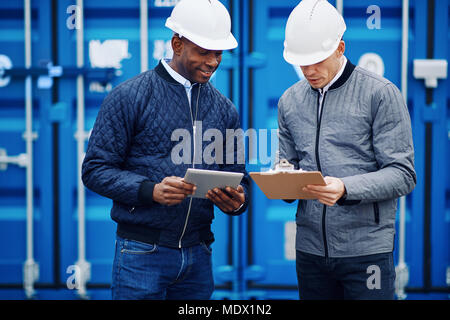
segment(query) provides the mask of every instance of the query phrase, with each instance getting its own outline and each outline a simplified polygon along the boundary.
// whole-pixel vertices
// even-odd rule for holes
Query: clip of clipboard
[[[326,184],[320,171],[311,171],[295,170],[293,165],[289,163],[286,159],[282,159],[279,164],[275,165],[275,170],[271,170],[266,172],[249,172],[250,176],[266,196],[268,199],[315,199],[302,191],[302,188],[309,184],[322,185],[326,185]]]

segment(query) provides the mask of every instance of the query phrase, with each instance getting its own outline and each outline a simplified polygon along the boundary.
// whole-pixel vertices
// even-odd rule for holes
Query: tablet
[[[187,182],[196,185],[197,187],[195,194],[190,197],[197,198],[206,198],[205,196],[209,190],[216,188],[224,188],[228,186],[236,189],[239,185],[243,177],[243,173],[234,172],[220,171],[197,169],[189,168],[186,173],[184,179]]]

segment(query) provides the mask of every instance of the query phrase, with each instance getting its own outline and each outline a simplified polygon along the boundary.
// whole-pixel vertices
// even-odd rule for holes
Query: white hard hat
[[[217,0],[181,0],[173,9],[171,15],[166,21],[165,26],[181,36],[186,38],[202,48],[210,50],[226,50],[236,48],[238,44],[231,32],[231,21],[230,16],[226,8]]]
[[[333,6],[325,0],[303,0],[294,8],[289,17],[286,25],[283,58],[289,63],[294,65],[305,66],[317,63],[322,61],[329,57],[337,48],[342,37],[346,29],[346,26],[343,18]]]

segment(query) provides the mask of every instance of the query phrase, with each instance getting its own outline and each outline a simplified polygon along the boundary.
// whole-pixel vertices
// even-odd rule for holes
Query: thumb
[[[324,180],[327,185],[331,184],[333,181],[334,180],[333,177],[327,176],[323,178],[325,179]]]

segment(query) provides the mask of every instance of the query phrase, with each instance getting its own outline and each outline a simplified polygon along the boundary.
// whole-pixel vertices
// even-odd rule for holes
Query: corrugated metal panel
[[[75,0],[32,0],[31,5],[32,47],[32,71],[42,73],[50,61],[64,67],[63,77],[53,77],[53,86],[45,86],[45,78],[34,77],[32,94],[33,116],[33,130],[38,137],[33,144],[34,258],[39,265],[38,299],[76,299],[76,291],[67,289],[66,282],[72,274],[68,269],[78,260],[77,148],[75,137],[77,126],[76,61],[76,21]],[[409,293],[435,292],[432,298],[442,298],[447,287],[446,274],[450,264],[449,240],[450,220],[450,172],[447,161],[450,156],[449,80],[439,80],[439,86],[430,93],[425,90],[423,80],[413,79],[411,62],[416,58],[449,59],[449,50],[448,24],[449,4],[447,0],[424,1],[410,0],[408,106],[411,114],[416,154],[417,188],[406,200],[406,262],[409,268]],[[217,288],[215,298],[297,298],[294,248],[296,207],[280,201],[269,201],[254,184],[252,191],[251,207],[243,217],[231,218],[217,210],[213,225],[216,241],[213,245],[213,262]],[[233,32],[239,43],[239,48],[224,53],[222,64],[212,81],[218,89],[233,100],[239,110],[243,129],[266,129],[269,142],[271,129],[277,129],[277,103],[284,90],[301,78],[300,70],[286,63],[282,57],[285,24],[289,14],[298,1],[251,0],[237,1],[223,1],[230,10],[233,22]],[[85,132],[91,130],[103,98],[115,86],[139,73],[141,55],[139,1],[84,1],[84,64],[90,73],[85,77]],[[384,70],[383,74],[400,88],[401,74],[401,1],[343,0],[343,9],[348,29],[345,35],[347,57],[355,64],[359,63],[372,70]],[[0,298],[23,298],[23,267],[26,257],[26,170],[12,164],[0,172],[0,287]],[[115,225],[109,217],[111,201],[86,190],[86,258],[91,264],[91,276],[87,286],[93,299],[108,299],[114,246]],[[0,148],[6,149],[8,156],[15,156],[25,152],[25,88],[23,75],[14,77],[6,84],[5,77],[0,77]],[[0,2],[0,68],[11,64],[17,75],[25,67],[24,2],[20,0]],[[164,22],[177,0],[153,0],[148,2],[148,67],[153,68],[161,57],[169,56],[171,31],[164,27]],[[429,35],[428,4],[435,3],[432,55],[427,52]],[[269,148],[266,155],[259,154],[258,163],[249,162],[248,171],[258,170],[271,164],[262,162],[261,156],[274,157],[276,151]],[[105,86],[102,82],[108,67],[119,71]],[[368,18],[377,11],[367,11],[380,9],[380,25]],[[100,72],[100,77],[91,75],[93,71]]]
[[[433,104],[431,107],[435,108],[436,120],[433,124],[433,138],[432,143],[433,153],[431,157],[432,161],[431,210],[430,243],[431,248],[430,287],[446,287],[450,286],[450,200],[450,187],[444,178],[450,174],[449,163],[449,138],[447,125],[450,118],[449,107],[449,93],[448,86],[450,82],[448,79],[440,79],[437,88],[433,90]],[[448,1],[436,0],[435,7],[433,53],[432,59],[448,59],[450,55],[449,36],[449,29],[441,26],[449,26],[450,7]]]
[[[85,64],[92,68],[112,67],[120,70],[120,75],[104,87],[97,81],[86,82],[85,87],[86,116],[85,127],[87,132],[91,129],[102,101],[110,88],[140,73],[139,1],[109,1],[107,2],[86,2],[84,10],[85,44]],[[61,243],[62,253],[61,274],[64,278],[64,268],[76,261],[77,214],[78,210],[76,202],[76,173],[73,169],[76,165],[76,149],[73,137],[76,130],[76,94],[73,80],[63,80],[60,86],[60,94],[71,110],[61,127],[60,136],[60,152],[61,164],[60,169],[61,185],[61,229],[64,236]],[[114,250],[115,225],[108,216],[112,202],[89,191],[86,194],[86,227],[87,259],[91,264],[91,283],[109,284],[111,276],[111,268]],[[148,10],[149,22],[149,68],[153,68],[161,58],[171,57],[170,40],[172,32],[164,26],[165,20],[170,14],[172,6],[160,6],[158,1],[150,1]],[[228,222],[220,211],[216,213],[215,229],[217,241],[214,245],[214,265],[218,266],[228,263]],[[62,65],[75,65],[76,41],[74,31],[62,28],[59,41],[60,45],[59,52]],[[214,84],[224,93],[228,94],[228,73],[226,68],[232,66],[225,55],[223,64],[213,79]],[[61,1],[60,7],[70,6],[70,1]],[[216,283],[220,285],[224,283],[217,278]]]
[[[77,105],[76,82],[76,47],[77,8],[73,1],[44,1],[32,1],[32,19],[33,59],[32,68],[45,67],[44,63],[54,60],[66,70],[72,70],[71,75],[66,72],[62,77],[54,79],[54,86],[44,91],[36,89],[37,79],[34,78],[33,125],[39,136],[35,144],[35,233],[35,250],[41,273],[37,286],[61,290],[49,294],[74,299],[75,290],[66,292],[66,282],[73,274],[70,268],[76,263],[78,244],[77,165],[76,142],[74,136],[77,130]],[[103,99],[114,86],[140,73],[140,16],[139,1],[116,1],[84,1],[84,68],[96,71],[114,67],[119,71],[114,78],[105,85],[98,78],[85,77],[85,131],[90,132]],[[7,244],[0,257],[2,272],[0,280],[4,287],[20,287],[23,279],[22,269],[25,258],[25,170],[11,164],[6,171],[1,171],[1,232],[3,243]],[[111,201],[86,190],[86,259],[91,265],[89,287],[109,287],[114,249],[115,225],[109,217]],[[14,79],[6,86],[1,88],[1,148],[5,148],[10,156],[24,152],[23,132],[25,124],[24,115],[24,81]],[[24,1],[10,1],[1,5],[0,55],[4,55],[2,63],[9,58],[13,68],[24,67]],[[162,57],[171,57],[170,40],[172,32],[164,27],[165,19],[169,16],[175,1],[161,1],[155,0],[148,3],[148,19],[149,68],[153,68]],[[216,268],[231,263],[230,219],[218,210],[213,228],[217,239],[214,245],[213,263]],[[231,53],[225,53],[221,67],[212,80],[216,87],[228,96],[232,94],[230,75],[237,61],[233,59]],[[219,288],[230,288],[229,280],[218,277],[215,281]],[[54,157],[58,161],[57,166],[52,165]],[[55,146],[52,137],[53,131],[56,135]],[[94,289],[92,298],[99,297]],[[12,246],[9,240],[12,236],[15,240]],[[56,32],[51,27],[51,23],[55,23]],[[52,9],[56,20],[52,21]],[[51,178],[55,172],[56,181]],[[56,51],[52,53],[52,43]]]
[[[53,201],[52,182],[52,166],[53,162],[51,149],[52,135],[49,112],[49,94],[47,90],[39,89],[33,84],[31,97],[32,109],[32,130],[37,135],[33,143],[33,157],[31,161],[34,168],[32,189],[33,195],[33,256],[36,263],[40,266],[39,275],[39,281],[46,284],[53,280],[53,266],[52,205]],[[0,172],[0,233],[1,237],[0,274],[0,286],[11,286],[21,287],[23,279],[23,266],[27,257],[26,230],[27,209],[26,194],[26,169],[10,163],[6,168],[3,162],[3,168]],[[26,154],[26,144],[23,136],[26,128],[25,95],[25,77],[9,77],[6,81],[4,76],[0,82],[0,147],[10,157],[15,157]],[[0,66],[8,68],[23,68],[25,64],[25,57],[24,14],[23,2],[17,1],[0,2]],[[48,57],[45,48],[49,44],[49,40],[46,36],[50,27],[45,23],[47,7],[34,4],[31,8],[31,26],[33,36],[31,40],[32,64],[37,65],[43,64]],[[23,293],[18,297],[25,297]]]

